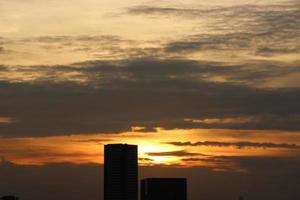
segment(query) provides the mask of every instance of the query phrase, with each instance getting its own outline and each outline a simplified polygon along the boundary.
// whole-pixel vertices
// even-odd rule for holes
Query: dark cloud
[[[152,152],[146,153],[147,155],[152,156],[169,156],[182,157],[189,156],[202,155],[199,153],[190,152],[183,150],[179,150],[181,151],[176,151],[160,152]]]
[[[146,58],[122,60],[118,61],[93,61],[71,65],[18,67],[13,70],[20,73],[30,74],[31,77],[36,75],[36,79],[30,81],[24,80],[17,83],[6,81],[0,81],[0,116],[8,116],[16,121],[12,124],[0,124],[0,135],[7,137],[40,136],[94,133],[116,133],[132,130],[132,127],[145,127],[144,131],[154,131],[158,126],[166,129],[183,128],[220,128],[260,130],[275,129],[300,131],[300,109],[299,105],[300,95],[298,88],[278,89],[263,89],[247,86],[263,83],[266,77],[278,77],[282,74],[294,73],[298,70],[296,66],[288,68],[281,67],[275,63],[268,65],[245,64],[237,65],[227,65],[223,63],[199,61],[168,59],[157,59],[146,57]],[[222,119],[246,117],[254,118],[246,123],[218,123],[212,124],[189,121],[185,119],[208,119],[213,118]],[[206,80],[210,76],[230,76],[229,82],[217,82]]]
[[[180,81],[185,85],[181,86],[174,85],[180,89],[186,86],[200,87],[199,83],[206,84],[215,84],[210,82],[214,82],[213,78],[219,76],[225,78],[224,83],[243,85],[260,86],[256,84],[263,84],[271,78],[275,78],[300,72],[299,63],[263,62],[265,61],[250,62],[235,64],[230,64],[223,62],[217,62],[201,61],[182,59],[158,59],[151,57],[136,58],[114,61],[110,60],[106,61],[90,61],[82,63],[78,63],[67,66],[34,66],[20,67],[15,69],[18,73],[26,72],[39,75],[34,81],[37,82],[41,81],[72,82],[77,82],[91,86],[100,87],[106,87],[108,83],[117,86],[122,82],[129,86],[133,86],[134,83],[138,82],[149,83],[151,80],[154,87],[167,85],[171,81],[175,83]],[[65,79],[60,79],[60,75],[65,75]],[[75,71],[78,74],[72,75]],[[151,86],[148,84],[147,87]]]
[[[274,148],[293,149],[300,149],[300,146],[296,144],[292,144],[280,143],[281,144],[265,142],[264,143],[252,142],[247,141],[235,142],[228,142],[208,141],[204,141],[202,142],[193,142],[195,143],[189,142],[170,142],[167,144],[171,144],[177,146],[204,146],[223,147],[229,147],[231,146],[239,148]]]

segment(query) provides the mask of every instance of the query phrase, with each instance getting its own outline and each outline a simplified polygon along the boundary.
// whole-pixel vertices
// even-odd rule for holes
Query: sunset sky
[[[0,183],[0,196],[10,192],[22,195],[24,200],[45,199],[58,199],[43,192],[34,197],[25,192],[20,185],[25,180],[13,175],[28,170],[36,182],[39,175],[48,176],[56,171],[56,176],[65,174],[65,167],[78,167],[78,173],[85,173],[80,169],[94,170],[94,166],[103,167],[103,145],[110,143],[126,143],[139,145],[139,165],[146,170],[141,176],[175,176],[179,174],[191,179],[189,200],[198,200],[195,175],[211,181],[201,194],[208,200],[218,199],[213,189],[223,181],[228,181],[228,174],[232,175],[233,187],[224,192],[223,200],[236,199],[242,192],[254,199],[299,200],[300,164],[300,0],[209,0],[164,0],[160,1],[140,0],[0,0],[0,179],[14,180],[6,184]],[[268,195],[253,185],[260,180],[262,185],[268,185]],[[79,193],[68,199],[79,200],[85,192]],[[91,195],[90,200],[102,198],[100,192],[92,190],[99,198]],[[270,173],[277,174],[280,179],[270,179]]]

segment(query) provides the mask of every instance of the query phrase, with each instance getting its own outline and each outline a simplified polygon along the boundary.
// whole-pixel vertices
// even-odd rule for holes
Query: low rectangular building
[[[141,200],[187,200],[187,182],[186,178],[146,178],[148,179],[143,179],[141,182]]]

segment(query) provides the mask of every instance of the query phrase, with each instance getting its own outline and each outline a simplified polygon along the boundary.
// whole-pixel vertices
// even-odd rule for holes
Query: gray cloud
[[[204,142],[198,141],[200,142],[193,142],[195,143],[189,142],[170,142],[167,144],[171,144],[177,146],[204,146],[223,147],[231,147],[229,146],[240,148],[274,148],[293,149],[300,149],[300,146],[296,144],[290,144],[282,143],[278,144],[276,143],[262,142],[264,143],[254,142],[245,141],[237,142],[228,142],[208,141],[202,141]]]

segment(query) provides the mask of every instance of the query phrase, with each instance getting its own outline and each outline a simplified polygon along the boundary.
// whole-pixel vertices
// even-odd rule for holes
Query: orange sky
[[[157,132],[129,132],[118,134],[101,134],[79,135],[35,138],[0,139],[0,147],[2,150],[2,155],[5,159],[18,164],[37,164],[37,165],[55,162],[58,163],[62,162],[79,163],[103,163],[103,145],[110,143],[126,143],[138,145],[139,151],[140,165],[152,166],[153,165],[178,165],[178,167],[204,166],[217,170],[240,170],[236,164],[227,161],[222,157],[230,156],[247,156],[296,157],[300,155],[300,147],[296,148],[292,148],[276,147],[272,148],[266,147],[246,147],[240,148],[236,146],[177,146],[166,143],[177,141],[185,142],[212,141],[232,142],[245,141],[256,143],[262,143],[266,141],[276,144],[289,143],[300,145],[300,139],[295,132],[269,131],[242,131],[238,134],[244,134],[247,136],[240,138],[230,130],[199,129],[189,130],[174,130],[170,131],[158,129]],[[133,130],[140,130],[137,126]]]

